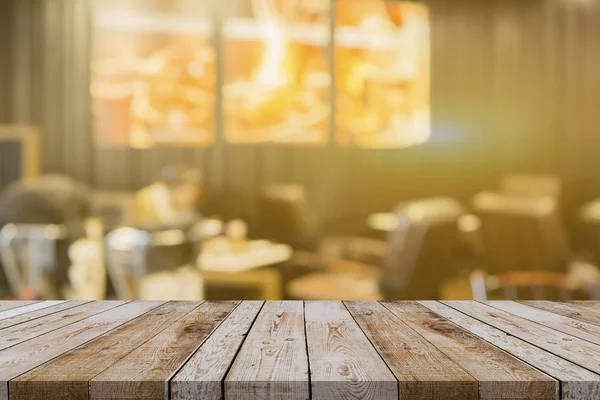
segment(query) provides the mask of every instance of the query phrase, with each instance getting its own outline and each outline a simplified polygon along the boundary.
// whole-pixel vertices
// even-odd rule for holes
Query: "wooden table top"
[[[600,302],[520,302],[494,301],[483,303],[464,301],[375,302],[305,301],[209,301],[203,302],[85,301],[0,302],[0,399],[376,399],[600,399]]]

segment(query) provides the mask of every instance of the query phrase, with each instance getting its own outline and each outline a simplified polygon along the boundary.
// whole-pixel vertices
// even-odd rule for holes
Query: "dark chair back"
[[[535,270],[546,271],[564,271],[572,255],[566,232],[561,219],[557,211],[556,199],[549,197],[526,198],[509,196],[490,192],[484,192],[475,196],[473,203],[474,209],[481,219],[481,232],[489,264],[488,273],[497,273],[516,270],[521,271]]]
[[[319,227],[315,216],[310,206],[305,189],[299,185],[272,185],[265,188],[259,197],[258,206],[259,212],[257,228],[261,237],[270,240],[291,245],[296,250],[315,250],[319,236]]]
[[[399,220],[398,228],[388,235],[389,251],[384,261],[384,269],[380,284],[381,292],[386,299],[394,300],[401,299],[434,299],[439,298],[439,290],[442,282],[455,274],[454,259],[458,235],[457,221],[463,211],[461,205],[453,199],[444,197],[414,201],[402,204],[397,209]]]

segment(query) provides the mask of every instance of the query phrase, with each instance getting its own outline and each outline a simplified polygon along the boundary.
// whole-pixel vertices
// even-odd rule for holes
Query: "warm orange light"
[[[256,16],[261,22],[261,28],[264,38],[265,43],[263,59],[261,64],[254,74],[254,78],[258,83],[270,86],[283,86],[290,82],[290,74],[285,71],[284,64],[286,53],[287,42],[283,25],[278,17],[277,13],[271,6],[268,0],[253,0],[253,8]]]
[[[421,4],[402,1],[384,1],[338,0],[338,11],[336,17],[336,86],[338,90],[336,127],[338,140],[341,144],[356,144],[363,147],[406,147],[426,142],[430,136],[429,95],[429,22],[427,8]]]

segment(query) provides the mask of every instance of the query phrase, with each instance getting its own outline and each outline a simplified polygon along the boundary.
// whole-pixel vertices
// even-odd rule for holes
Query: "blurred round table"
[[[223,285],[238,288],[257,288],[260,293],[260,298],[266,300],[282,299],[282,285],[280,272],[274,266],[290,260],[292,256],[292,250],[290,246],[282,244],[277,244],[264,240],[256,240],[240,243],[233,243],[225,237],[218,237],[207,242],[203,247],[202,251],[197,260],[197,266],[202,272],[205,284]]]

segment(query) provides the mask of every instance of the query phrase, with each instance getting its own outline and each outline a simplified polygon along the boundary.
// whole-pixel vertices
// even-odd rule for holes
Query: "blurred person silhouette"
[[[198,169],[174,165],[164,166],[161,172],[161,179],[138,191],[136,195],[127,220],[128,224],[139,228],[151,230],[170,226],[175,227],[185,226],[197,222],[201,217],[199,207],[204,191],[204,181],[202,172]]]

